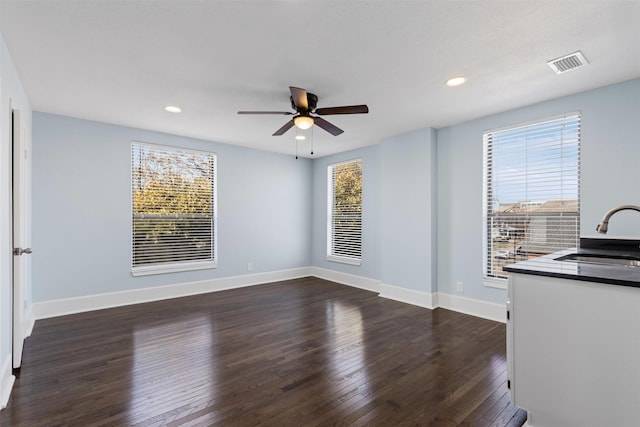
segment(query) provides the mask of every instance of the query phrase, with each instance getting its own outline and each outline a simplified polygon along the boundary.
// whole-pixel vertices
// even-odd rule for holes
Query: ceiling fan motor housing
[[[309,112],[315,110],[317,106],[318,99],[317,95],[307,92],[307,100],[308,108],[309,109],[305,110]],[[293,97],[294,96],[290,96],[290,100],[292,108],[297,111],[301,111],[296,106]]]

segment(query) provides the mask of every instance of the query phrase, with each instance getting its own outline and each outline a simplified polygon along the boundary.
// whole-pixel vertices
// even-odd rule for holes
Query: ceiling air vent
[[[583,66],[588,64],[588,62],[580,50],[563,57],[557,58],[547,62],[547,63],[557,74],[561,74]]]

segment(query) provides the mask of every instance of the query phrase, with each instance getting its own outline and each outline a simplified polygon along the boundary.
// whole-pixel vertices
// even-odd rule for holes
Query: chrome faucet
[[[597,225],[596,229],[597,233],[606,234],[608,230],[608,222],[612,215],[622,210],[634,210],[640,212],[640,206],[630,205],[623,205],[612,209],[605,214],[601,222]]]

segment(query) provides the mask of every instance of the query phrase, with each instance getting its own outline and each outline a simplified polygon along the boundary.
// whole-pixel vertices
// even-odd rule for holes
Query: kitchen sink
[[[599,264],[632,267],[640,267],[640,258],[620,256],[610,256],[598,254],[574,253],[576,254],[565,255],[555,259],[558,261],[564,261]]]

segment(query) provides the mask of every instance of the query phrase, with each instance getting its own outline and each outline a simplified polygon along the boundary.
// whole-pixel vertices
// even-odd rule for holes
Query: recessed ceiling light
[[[295,138],[297,140],[304,140],[307,138],[303,135],[296,135]]]
[[[173,113],[181,113],[181,109],[180,108],[176,106],[169,105],[164,107],[165,111]]]
[[[446,81],[446,85],[452,87],[461,85],[467,81],[467,78],[464,76],[458,76],[450,78]]]

